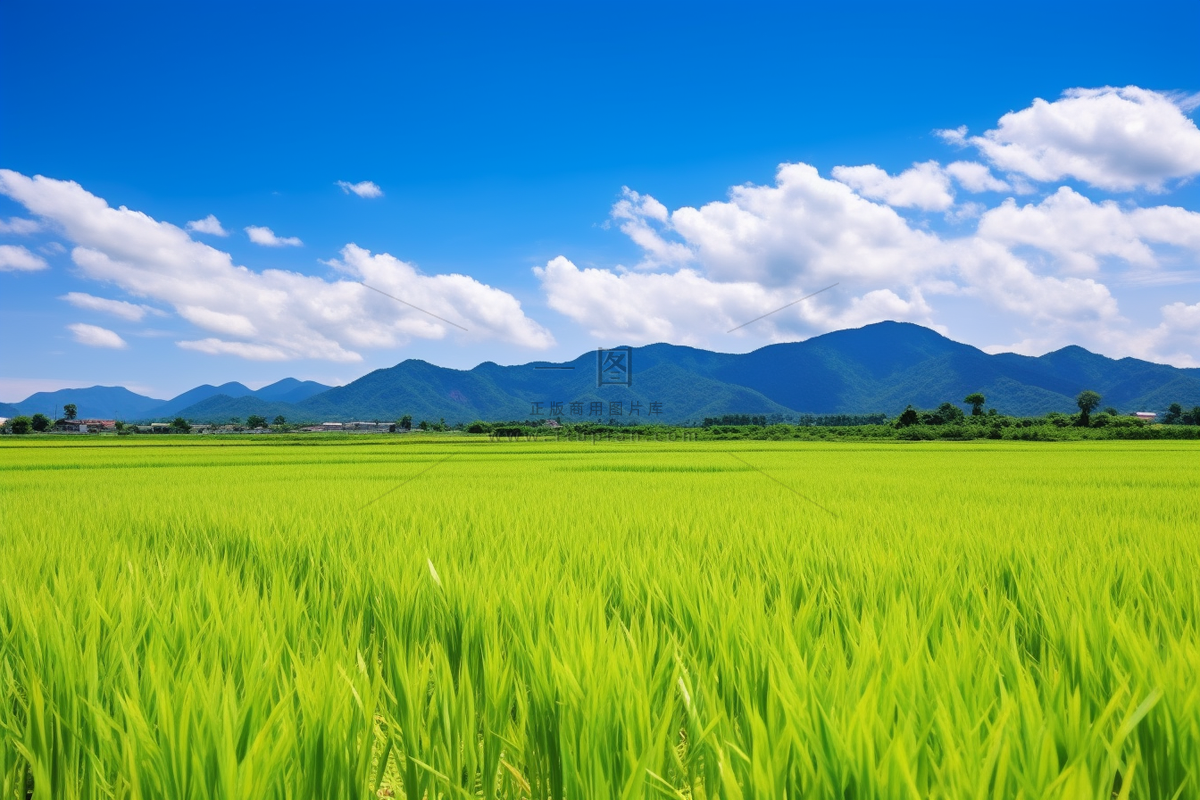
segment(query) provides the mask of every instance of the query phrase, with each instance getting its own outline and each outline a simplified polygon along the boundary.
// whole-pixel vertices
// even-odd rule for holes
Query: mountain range
[[[1001,414],[1028,415],[1074,411],[1076,394],[1087,388],[1101,393],[1106,408],[1161,411],[1174,401],[1189,407],[1200,404],[1200,369],[1175,367],[1129,358],[1114,360],[1073,345],[1038,357],[987,353],[912,323],[883,322],[789,343],[773,344],[745,354],[728,354],[663,343],[630,348],[632,378],[629,386],[598,385],[598,354],[590,351],[567,363],[536,362],[505,367],[488,361],[470,370],[447,369],[419,360],[408,360],[336,388],[289,378],[255,391],[239,383],[197,387],[166,402],[145,397],[115,386],[41,393],[0,410],[0,414],[50,412],[68,401],[78,404],[79,415],[148,420],[182,416],[196,422],[221,422],[254,414],[297,421],[393,420],[408,413],[416,420],[456,422],[525,419],[553,412],[567,420],[595,419],[592,403],[604,403],[602,417],[608,419],[614,403],[621,402],[622,415],[678,423],[731,414],[771,415],[900,413],[908,404],[927,409],[947,401],[960,403],[966,395],[979,390]]]
[[[215,397],[230,399],[253,398],[264,402],[290,404],[299,403],[332,387],[315,382],[287,378],[254,391],[239,382],[229,382],[219,386],[201,385],[168,400],[155,399],[135,393],[123,387],[98,386],[36,393],[15,404],[0,403],[0,416],[41,413],[50,415],[61,415],[63,406],[68,403],[76,404],[78,417],[85,418],[121,419],[131,421],[174,417],[203,401]]]

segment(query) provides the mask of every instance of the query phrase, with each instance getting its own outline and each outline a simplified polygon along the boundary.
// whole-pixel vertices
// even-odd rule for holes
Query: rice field
[[[526,442],[410,437],[47,439],[0,442],[0,798],[230,800],[237,798],[623,798],[989,798],[1200,798],[1200,442],[842,444],[775,442]]]

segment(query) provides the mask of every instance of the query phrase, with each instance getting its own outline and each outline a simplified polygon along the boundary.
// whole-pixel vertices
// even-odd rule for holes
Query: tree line
[[[790,429],[825,428],[842,430],[840,434],[890,438],[975,438],[984,429],[987,438],[1043,438],[1038,428],[1108,430],[1106,438],[1137,437],[1137,431],[1148,423],[1131,415],[1123,415],[1111,406],[1096,413],[1102,402],[1101,394],[1087,389],[1076,397],[1077,415],[1052,412],[1041,417],[1017,417],[1002,415],[995,408],[985,409],[987,399],[981,391],[969,394],[961,401],[971,408],[969,415],[957,405],[946,401],[933,410],[919,410],[910,405],[894,419],[884,415],[802,415],[796,418],[773,415],[727,415],[704,418],[702,425],[620,424],[617,420],[555,423],[562,433],[588,435],[620,430],[652,432],[670,428],[702,428],[706,437],[757,437],[762,430],[773,430],[772,436],[782,436]],[[546,435],[546,419],[497,422],[479,421],[448,425],[443,417],[435,424],[422,419],[415,427],[423,431],[464,431],[469,434],[514,435]],[[43,413],[12,418],[3,427],[5,433],[18,434],[41,433],[77,419],[77,405],[65,404],[63,417],[53,421]],[[1200,405],[1185,411],[1180,403],[1172,403],[1162,418],[1163,425],[1175,427],[1200,427]],[[243,426],[239,418],[230,419],[227,424],[237,430],[268,429],[283,433],[297,428],[280,415],[269,424],[263,415],[250,415]],[[190,421],[178,416],[166,428],[171,433],[188,433],[194,429]],[[414,428],[412,414],[399,417],[391,429],[406,432]],[[119,421],[115,423],[118,433],[133,432],[136,428]],[[819,437],[823,434],[809,433],[800,438]],[[1192,438],[1180,430],[1179,436]],[[1047,438],[1063,438],[1059,433]]]

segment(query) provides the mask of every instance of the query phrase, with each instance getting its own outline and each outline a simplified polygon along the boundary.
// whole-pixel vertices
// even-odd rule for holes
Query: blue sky
[[[1197,4],[1127,4],[883,5],[685,4],[359,5],[353,10],[304,4],[53,4],[0,5],[0,169],[0,400],[15,401],[39,389],[115,383],[165,398],[197,384],[239,380],[255,387],[289,375],[337,384],[411,357],[454,367],[568,358],[599,345],[669,341],[734,352],[888,318],[913,320],[980,347],[1039,354],[1067,344],[1190,366],[1200,365],[1200,138],[1193,121],[1200,87]],[[733,334],[732,326],[835,282],[837,288]],[[468,329],[463,331],[361,288],[373,284]],[[379,196],[362,196],[339,183],[378,186]]]

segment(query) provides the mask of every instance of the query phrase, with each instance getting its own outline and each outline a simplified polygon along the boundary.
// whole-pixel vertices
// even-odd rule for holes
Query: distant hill
[[[1094,389],[1119,410],[1164,410],[1169,403],[1200,404],[1200,370],[1176,368],[1132,359],[1113,360],[1073,346],[1036,358],[1010,354],[990,355],[915,324],[888,322],[835,332],[802,342],[771,345],[747,354],[726,354],[662,343],[632,349],[634,379],[631,387],[596,386],[596,353],[589,352],[569,362],[501,366],[487,361],[470,370],[447,369],[415,359],[375,371],[351,383],[287,405],[235,397],[187,408],[183,414],[216,421],[256,413],[271,417],[279,413],[291,420],[392,420],[409,413],[417,420],[457,422],[530,418],[537,402],[549,414],[552,402],[564,402],[562,416],[571,420],[570,402],[583,402],[581,419],[589,418],[593,402],[605,402],[603,419],[609,419],[609,402],[620,402],[624,418],[634,406],[646,420],[653,402],[659,405],[661,422],[682,422],[729,414],[773,415],[898,413],[908,404],[929,409],[945,401],[960,403],[967,394],[982,390],[992,406],[1008,414],[1029,415],[1075,410],[1074,397],[1084,389]]]
[[[50,416],[57,412],[60,416],[65,403],[76,403],[79,417],[107,418],[131,421],[174,418],[186,410],[198,408],[201,414],[222,413],[217,419],[223,421],[235,416],[243,418],[273,404],[290,411],[292,407],[287,404],[301,401],[332,388],[316,382],[286,378],[257,390],[252,390],[238,382],[229,382],[219,386],[201,385],[166,401],[142,396],[121,387],[92,387],[37,393],[16,404],[0,403],[0,416],[41,413]],[[235,402],[231,407],[229,402],[242,398],[259,401],[258,405],[245,406],[255,410],[240,412]],[[223,413],[228,405],[232,410],[227,414]]]
[[[232,418],[244,418],[252,414],[267,414],[262,409],[276,406],[291,412],[290,403],[299,402],[321,392],[328,391],[331,387],[312,381],[302,381],[292,378],[286,378],[257,390],[252,390],[239,382],[230,382],[217,386],[205,384],[190,390],[146,412],[145,417],[149,419],[164,419],[182,416],[199,421],[226,421]],[[269,415],[272,420],[279,411],[274,411]]]
[[[163,401],[134,393],[122,387],[93,386],[88,388],[70,389],[36,393],[15,405],[21,414],[28,415],[39,413],[51,416],[56,413],[61,416],[65,404],[72,403],[77,406],[77,414],[81,418],[128,419],[140,418],[155,407],[161,405]]]
[[[273,402],[298,403],[314,395],[327,391],[332,387],[313,381],[302,381],[292,378],[285,378],[275,383],[251,392],[253,396],[266,401]]]
[[[262,415],[270,422],[279,414],[292,421],[312,419],[298,411],[294,405],[281,402],[269,402],[254,396],[231,397],[226,395],[219,395],[210,397],[176,412],[174,416],[181,416],[193,422],[227,422],[234,418],[243,422],[251,415]]]
[[[253,394],[251,389],[238,382],[230,382],[217,386],[206,384],[196,387],[146,411],[143,415],[148,418],[159,418],[174,417],[181,411],[214,396],[241,397]]]
[[[394,420],[406,414],[429,421],[511,420],[535,417],[536,402],[548,416],[552,403],[564,403],[560,414],[565,420],[610,419],[613,404],[619,403],[625,419],[637,408],[639,419],[678,423],[731,414],[771,415],[900,413],[908,404],[927,409],[981,390],[991,406],[1006,414],[1027,415],[1075,411],[1074,397],[1085,388],[1101,393],[1104,405],[1126,412],[1140,410],[1163,411],[1173,401],[1188,407],[1200,405],[1200,369],[1184,369],[1127,358],[1115,360],[1072,346],[1038,357],[987,353],[910,323],[885,322],[815,337],[806,341],[771,345],[746,354],[726,354],[678,345],[656,344],[632,349],[633,385],[597,387],[595,351],[563,363],[535,362],[510,367],[486,362],[470,370],[447,369],[419,360],[408,360],[389,368],[376,370],[344,386],[332,388],[288,378],[254,392],[240,383],[198,387],[166,402],[143,398],[118,388],[104,389],[141,402],[143,411],[118,414],[128,420],[182,416],[194,421],[221,422],[256,414],[272,419],[279,414],[292,421]],[[50,405],[76,401],[82,416],[111,416],[116,412],[93,413],[80,394],[105,388],[43,394],[17,405],[24,414],[29,401]],[[604,403],[602,415],[591,415],[592,403]],[[582,414],[571,414],[571,402],[581,403]],[[662,413],[650,417],[652,404]]]

